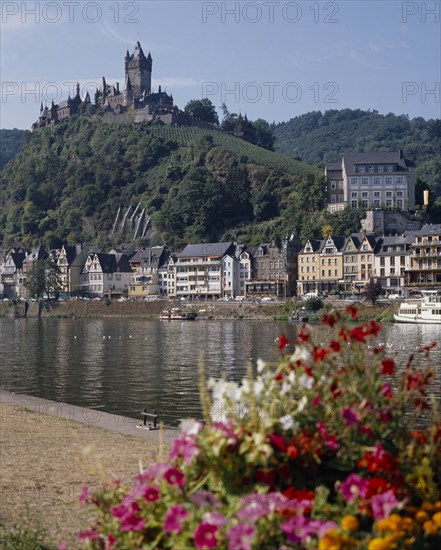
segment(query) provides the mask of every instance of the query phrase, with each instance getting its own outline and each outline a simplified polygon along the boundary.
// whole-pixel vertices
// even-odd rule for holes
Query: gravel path
[[[39,523],[47,532],[47,540],[57,546],[62,539],[68,543],[68,548],[79,548],[75,533],[90,524],[90,511],[78,505],[82,487],[86,483],[93,487],[99,487],[105,479],[118,478],[128,485],[139,470],[140,460],[144,467],[157,460],[160,446],[158,431],[149,431],[135,427],[141,422],[123,417],[0,390],[0,519],[2,528],[8,529],[15,524],[25,525]],[[171,441],[177,432],[164,430],[164,459]]]

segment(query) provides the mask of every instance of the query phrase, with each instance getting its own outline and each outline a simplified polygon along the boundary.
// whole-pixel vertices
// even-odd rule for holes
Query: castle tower
[[[128,51],[125,57],[125,79],[129,78],[133,89],[134,96],[136,99],[141,97],[144,91],[148,95],[151,91],[152,59],[152,58],[149,52],[148,57],[146,57],[138,40],[135,46],[134,52],[131,56]]]

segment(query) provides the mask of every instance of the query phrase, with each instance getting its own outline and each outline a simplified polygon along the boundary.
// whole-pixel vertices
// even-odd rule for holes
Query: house
[[[170,265],[173,271],[172,276],[174,281],[172,295],[177,298],[183,298],[191,300],[216,300],[223,296],[223,257],[228,254],[234,254],[236,245],[232,242],[223,242],[221,243],[189,244],[179,253],[172,260]]]
[[[301,296],[313,292],[318,292],[318,288],[320,276],[320,252],[325,244],[325,240],[316,240],[310,239],[300,251],[298,255],[298,270],[297,291],[297,295]]]
[[[341,161],[329,163],[325,166],[325,174],[327,182],[327,204],[329,212],[335,212],[347,208],[392,208],[400,210],[415,210],[415,167],[413,161],[404,158],[402,150],[395,152],[384,152],[352,153],[343,155]]]
[[[409,269],[405,269],[405,286],[419,288],[423,287],[430,288],[441,288],[441,224],[431,224],[429,225],[424,225],[420,231],[414,233],[414,241],[410,247],[410,265]]]
[[[9,298],[20,297],[20,286],[22,286],[22,282],[20,279],[22,272],[22,265],[26,254],[24,250],[20,248],[12,248],[4,257],[0,266],[0,292],[4,298]]]
[[[236,297],[237,296],[245,296],[245,282],[250,280],[252,275],[252,255],[246,248],[244,245],[236,245],[232,252],[225,255],[222,260],[223,264],[223,290],[224,296]]]
[[[57,263],[60,275],[61,289],[63,292],[76,293],[80,291],[81,287],[81,274],[88,256],[92,253],[102,252],[100,248],[91,246],[84,246],[80,244],[74,245],[63,245],[60,251],[57,259]]]
[[[297,277],[297,258],[298,248],[297,239],[293,233],[290,238],[286,238],[282,245],[275,239],[270,243],[262,243],[256,250],[254,254],[253,278],[249,281],[245,282],[246,291],[246,295],[256,296],[267,295],[272,295],[276,297],[286,297],[292,295],[295,291],[295,284]]]
[[[81,273],[81,291],[91,295],[100,296],[127,293],[131,280],[133,272],[128,259],[126,255],[122,254],[91,253],[87,258]]]
[[[343,284],[343,252],[345,241],[344,237],[329,235],[325,240],[324,244],[319,252],[319,273],[318,292],[336,292]]]
[[[129,260],[133,272],[128,291],[128,296],[135,299],[140,299],[148,295],[167,294],[168,286],[168,264],[169,250],[164,246],[157,246],[149,248],[143,248],[135,253]]]
[[[38,246],[33,248],[28,252],[25,253],[25,257],[22,263],[22,269],[18,271],[18,276],[17,295],[25,298],[29,298],[27,290],[26,285],[27,276],[29,272],[35,265],[39,261],[44,260],[48,258],[48,253],[43,245]]]
[[[378,239],[378,248],[375,255],[375,277],[384,289],[393,293],[398,293],[403,289],[405,282],[405,273],[410,270],[411,264],[410,250],[415,238],[414,234],[407,235],[387,236]]]

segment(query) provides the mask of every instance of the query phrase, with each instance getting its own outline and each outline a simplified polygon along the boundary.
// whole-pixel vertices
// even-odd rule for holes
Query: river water
[[[255,364],[259,357],[267,361],[276,360],[279,354],[276,339],[283,332],[290,338],[294,337],[297,326],[291,324],[259,321],[175,321],[111,319],[96,320],[78,319],[0,319],[0,384],[3,389],[140,419],[140,411],[145,408],[150,412],[156,409],[167,425],[177,425],[180,419],[190,416],[200,418],[198,386],[198,359],[203,357],[207,376],[227,378],[238,382],[246,375],[247,363]],[[431,356],[431,363],[437,370],[437,376],[430,390],[440,399],[441,355],[441,325],[385,325],[379,341],[387,346],[389,352],[403,369],[409,355],[421,347],[435,341],[439,344]],[[320,342],[323,327],[315,327],[316,336]]]

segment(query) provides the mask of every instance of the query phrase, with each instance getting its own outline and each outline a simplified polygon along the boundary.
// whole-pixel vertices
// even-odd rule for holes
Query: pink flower
[[[218,526],[207,523],[200,523],[196,529],[194,533],[194,539],[195,545],[197,549],[212,548],[216,548],[218,540],[217,542],[216,534],[219,528]]]
[[[240,524],[229,529],[227,533],[228,541],[228,550],[251,550],[251,544],[252,538],[256,530],[255,526]]]
[[[350,502],[358,497],[365,498],[367,494],[368,486],[369,481],[361,477],[358,474],[352,473],[340,484],[338,488],[340,492],[343,496],[346,502]]]
[[[356,411],[353,407],[349,407],[342,410],[341,413],[342,418],[346,421],[346,425],[349,427],[356,425],[357,425],[360,418],[359,414]]]
[[[125,502],[117,506],[111,506],[110,511],[112,515],[120,520],[120,527],[121,531],[133,531],[133,532],[142,530],[145,526],[146,520],[136,515],[140,512],[140,507],[136,502],[128,501],[127,503]]]
[[[88,530],[80,531],[78,535],[78,539],[82,540],[89,539],[87,540],[92,540],[96,539],[100,537],[100,533],[97,531],[90,529]]]
[[[89,496],[89,487],[86,483],[85,485],[83,485],[79,499],[80,505],[83,505],[87,503]]]
[[[280,524],[281,531],[282,531],[290,542],[297,544],[312,536],[321,537],[328,531],[337,527],[336,523],[331,521],[313,520],[302,515],[298,515],[293,517],[286,521]]]
[[[379,520],[384,519],[390,515],[391,513],[400,503],[396,498],[392,490],[389,490],[381,494],[372,496],[371,501],[372,512],[374,519]]]
[[[148,486],[143,489],[143,490],[142,494],[143,498],[149,502],[154,502],[158,500],[159,498],[159,491],[157,487],[153,486]]]
[[[206,491],[197,491],[190,497],[190,501],[194,504],[199,507],[220,507],[220,502],[216,494]]]
[[[329,447],[330,449],[335,450],[339,448],[339,446],[337,438],[333,435],[328,433],[325,423],[321,422],[316,422],[316,426],[324,440],[325,445]]]
[[[389,397],[389,398],[393,397],[392,388],[390,384],[388,383],[383,383],[381,387],[381,392],[385,397]]]
[[[214,525],[219,527],[223,526],[226,522],[226,520],[224,516],[220,513],[216,511],[212,512],[208,512],[203,515],[203,521],[211,525]]]
[[[62,541],[59,545],[58,550],[67,550],[67,546],[66,542]]]
[[[170,508],[165,517],[163,529],[167,533],[175,532],[179,533],[181,530],[183,521],[188,517],[188,513],[182,505],[177,505]]]
[[[185,481],[184,474],[183,476],[182,472],[175,467],[171,467],[164,473],[164,477],[169,484],[169,485],[182,487],[184,485]]]
[[[186,436],[184,439],[180,438],[174,439],[173,446],[169,454],[169,458],[172,460],[179,457],[183,458],[184,464],[190,464],[195,456],[198,454],[199,450],[198,446],[195,443],[195,436]]]
[[[237,513],[237,517],[242,520],[253,523],[270,512],[270,508],[266,502],[257,502],[251,502],[242,507]]]

